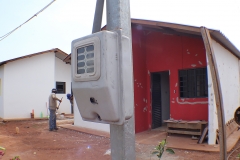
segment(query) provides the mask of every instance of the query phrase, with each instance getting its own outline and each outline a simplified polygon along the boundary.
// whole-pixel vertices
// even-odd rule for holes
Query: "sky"
[[[58,48],[69,54],[71,51],[71,44],[72,40],[91,34],[94,15],[95,10],[96,0],[56,0],[54,3],[36,17],[21,27],[12,34],[0,42],[0,62],[14,58],[47,50]],[[240,51],[240,0],[130,0],[131,18],[151,20],[183,24],[194,26],[204,26],[211,29],[220,30]],[[4,35],[17,27],[34,15],[53,0],[0,0],[0,37]],[[106,15],[104,10],[102,26],[106,24]]]

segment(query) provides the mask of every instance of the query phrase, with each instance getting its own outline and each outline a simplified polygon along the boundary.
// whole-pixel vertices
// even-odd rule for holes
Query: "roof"
[[[182,34],[186,35],[197,36],[201,37],[201,27],[192,26],[180,24],[172,23],[157,21],[148,20],[136,19],[131,19],[132,28],[133,27],[137,27],[139,26],[143,28],[144,29],[154,30],[168,33],[175,34]],[[213,39],[216,41],[233,54],[239,58],[240,58],[240,52],[230,41],[221,31],[212,29],[208,29],[210,33],[212,39]],[[70,63],[71,59],[71,54],[69,54],[63,61],[67,63]],[[101,29],[105,29],[107,27],[105,26]]]
[[[70,63],[71,61],[71,52],[63,61],[67,63]]]
[[[52,52],[54,52],[56,57],[62,60],[66,59],[64,58],[68,56],[68,54],[57,48],[55,48],[53,49],[44,51],[36,53],[31,54],[24,56],[8,60],[0,62],[0,66],[11,62],[26,58],[28,58],[42,54]]]

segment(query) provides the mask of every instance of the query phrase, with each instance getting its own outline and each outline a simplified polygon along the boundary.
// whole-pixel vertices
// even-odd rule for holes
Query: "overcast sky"
[[[24,25],[8,37],[0,42],[0,62],[6,60],[22,56],[47,50],[54,48],[58,48],[69,54],[71,50],[71,41],[80,37],[91,34],[96,1],[97,0],[56,0],[53,4],[28,23]],[[240,0],[130,0],[131,14],[132,18],[153,20],[198,26],[205,26],[209,28],[220,30],[240,51]],[[17,27],[39,11],[53,0],[0,0],[0,37]],[[106,18],[104,13],[103,25],[106,25]]]

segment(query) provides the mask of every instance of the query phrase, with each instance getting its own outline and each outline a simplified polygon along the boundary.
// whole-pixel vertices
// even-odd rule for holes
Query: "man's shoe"
[[[54,128],[54,130],[58,130],[58,128]]]
[[[56,130],[50,129],[49,130],[49,131],[53,131],[56,132]]]

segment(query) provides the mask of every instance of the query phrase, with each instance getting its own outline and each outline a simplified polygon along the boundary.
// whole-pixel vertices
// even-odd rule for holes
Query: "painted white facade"
[[[4,70],[4,66],[0,66],[0,117],[3,117],[4,110],[3,107],[3,93],[2,95],[3,89],[3,85],[4,83],[3,78]]]
[[[209,138],[208,140],[208,144],[215,144],[216,136],[216,129],[218,129],[218,122],[217,115],[217,111],[214,93],[212,81],[212,76],[210,70],[209,65],[207,65],[208,79],[208,134]]]
[[[213,42],[213,48],[215,53],[217,53],[216,59],[217,61],[217,65],[219,73],[220,80],[223,97],[223,103],[225,115],[225,120],[226,122],[233,118],[234,118],[234,114],[235,110],[239,107],[239,59],[224,48],[218,43],[214,41]]]
[[[94,129],[100,131],[104,131],[110,133],[110,128],[109,124],[96,123],[94,122],[83,121],[78,108],[74,97],[74,125],[77,126],[90,129]]]
[[[216,58],[217,67],[219,74],[221,89],[222,90],[223,102],[225,121],[225,123],[234,118],[234,114],[235,110],[240,106],[239,99],[240,95],[239,88],[240,86],[239,81],[240,83],[239,74],[240,70],[239,69],[239,59],[214,40],[212,42],[213,48]],[[209,79],[208,77],[209,93],[209,139],[208,143],[211,144],[215,144],[216,136],[216,130],[218,127],[217,117],[217,113],[214,94],[213,89],[210,72],[208,67],[208,73]]]
[[[4,73],[1,78],[4,83],[2,83],[2,92],[0,100],[0,107],[2,103],[2,107],[0,109],[4,113],[0,113],[0,117],[4,119],[30,118],[30,114],[34,109],[34,117],[41,117],[41,112],[43,115],[43,117],[47,117],[48,109],[48,98],[51,92],[51,88],[55,88],[56,80],[66,81],[66,87],[71,85],[71,80],[69,79],[71,71],[70,69],[70,65],[55,57],[55,52],[48,52],[46,53],[40,54],[33,56],[16,60],[2,65],[3,71]],[[64,97],[62,104],[60,106],[60,111],[69,114],[71,110],[69,109],[68,100],[65,100],[66,95],[61,96]],[[67,87],[67,92],[71,88]],[[58,94],[57,97],[61,98]],[[59,71],[61,69],[62,73]],[[1,70],[0,75],[1,77]]]
[[[65,88],[66,92],[65,94],[57,94],[57,96],[60,100],[62,97],[62,103],[61,103],[59,108],[58,113],[67,113],[67,114],[71,113],[71,105],[69,100],[67,99],[66,94],[71,93],[71,65],[69,64],[64,63],[62,60],[56,57],[55,58],[55,82],[65,82],[66,84]]]

